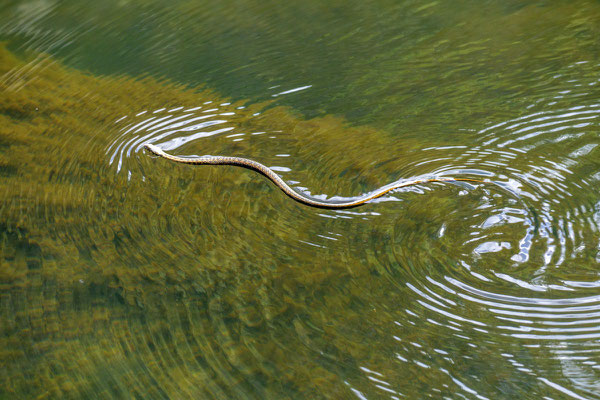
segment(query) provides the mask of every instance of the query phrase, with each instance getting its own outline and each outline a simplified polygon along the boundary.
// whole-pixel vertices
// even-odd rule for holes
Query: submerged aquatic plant
[[[353,286],[344,299],[326,289],[331,279],[341,282],[369,272],[360,261],[353,266],[343,259],[332,265],[315,264],[310,252],[296,250],[298,237],[309,241],[312,232],[326,230],[330,220],[302,218],[303,210],[255,176],[237,170],[195,171],[161,163],[142,153],[134,154],[139,167],[130,179],[110,165],[106,150],[114,139],[115,121],[142,111],[196,106],[208,101],[227,105],[227,100],[204,88],[190,88],[150,78],[95,76],[65,66],[43,53],[18,58],[3,45],[0,49],[0,84],[5,95],[0,97],[0,190],[4,196],[0,211],[2,234],[1,272],[3,313],[0,319],[2,358],[10,361],[0,375],[3,396],[13,393],[54,397],[125,391],[152,396],[166,389],[172,393],[226,393],[235,397],[236,390],[255,390],[280,394],[284,386],[310,397],[330,385],[331,391],[348,390],[339,386],[334,360],[344,352],[344,366],[354,368],[352,357],[369,357],[368,347],[352,340],[348,332],[336,338],[336,331],[327,332],[328,344],[298,317],[314,311],[306,307],[313,301],[326,302],[331,316],[313,315],[335,321],[342,308],[344,324],[364,318],[352,312]],[[374,177],[366,173],[375,161],[363,149],[408,149],[418,143],[395,144],[387,136],[368,127],[351,127],[340,118],[329,116],[303,121],[289,109],[268,104],[246,105],[240,102],[221,107],[236,113],[228,119],[238,132],[287,132],[286,141],[301,161],[298,173],[309,186],[322,187],[325,178],[336,178],[337,186],[326,189],[350,193],[375,187],[394,165],[388,161]],[[154,345],[149,342],[160,335],[179,361],[153,364]],[[220,143],[223,152],[249,156],[257,150],[250,142]],[[315,177],[302,171],[303,165],[318,154],[325,154],[323,175]],[[280,371],[278,363],[287,356],[284,347],[305,354]],[[255,230],[270,230],[273,236],[270,244],[247,239]],[[328,348],[322,357],[312,358],[315,346]],[[293,339],[278,336],[289,329],[297,333]],[[109,369],[121,378],[100,379]],[[235,221],[252,220],[254,226],[241,226]],[[186,351],[173,346],[187,340]],[[267,259],[256,258],[256,254],[271,254]],[[211,184],[217,175],[222,184]],[[236,389],[231,380],[244,386]],[[269,359],[255,358],[270,353]]]

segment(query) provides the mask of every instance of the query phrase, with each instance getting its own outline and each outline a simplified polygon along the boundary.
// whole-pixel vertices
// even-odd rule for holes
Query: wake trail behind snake
[[[216,156],[208,156],[189,158],[175,156],[167,153],[157,146],[152,144],[146,143],[143,147],[153,154],[172,161],[185,164],[198,165],[229,165],[241,167],[257,171],[269,179],[287,195],[299,203],[318,208],[329,209],[346,209],[356,207],[364,204],[374,199],[378,198],[395,189],[433,182],[451,182],[458,181],[482,183],[491,183],[497,185],[493,182],[467,178],[455,178],[447,177],[423,179],[408,181],[381,188],[350,201],[338,201],[334,200],[322,201],[310,198],[295,191],[278,175],[273,170],[258,162],[248,159],[238,157]]]

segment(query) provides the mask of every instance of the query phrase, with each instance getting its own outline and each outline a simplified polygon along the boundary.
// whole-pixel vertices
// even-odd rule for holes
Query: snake
[[[256,171],[269,179],[288,196],[299,203],[309,206],[324,209],[347,209],[357,207],[365,204],[372,200],[380,197],[396,189],[422,184],[436,182],[453,182],[458,181],[482,183],[487,183],[487,181],[467,178],[442,177],[411,180],[388,185],[348,201],[329,200],[323,201],[311,198],[299,193],[293,189],[277,174],[273,170],[262,164],[256,161],[240,157],[222,156],[182,157],[169,154],[159,147],[149,143],[147,143],[142,146],[151,153],[155,155],[174,162],[192,165],[227,165],[245,168]]]

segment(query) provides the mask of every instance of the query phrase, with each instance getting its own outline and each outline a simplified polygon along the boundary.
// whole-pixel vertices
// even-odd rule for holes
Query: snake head
[[[157,146],[149,143],[147,143],[143,145],[143,149],[144,148],[154,155],[161,156],[163,152],[164,151]]]

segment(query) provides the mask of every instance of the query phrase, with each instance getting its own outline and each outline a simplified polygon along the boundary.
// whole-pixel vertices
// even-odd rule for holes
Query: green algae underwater
[[[295,239],[312,240],[310,232],[327,231],[330,219],[304,219],[307,210],[292,202],[258,175],[229,168],[198,170],[176,166],[141,153],[137,162],[145,177],[117,175],[106,159],[107,127],[115,124],[115,116],[145,110],[190,106],[206,102],[227,103],[211,90],[186,88],[150,78],[98,77],[68,68],[42,53],[21,60],[2,46],[0,56],[5,96],[0,96],[0,166],[3,200],[0,212],[2,223],[1,259],[2,305],[0,345],[2,364],[0,396],[8,398],[150,397],[207,397],[240,398],[253,393],[263,399],[291,395],[307,398],[323,396],[346,397],[350,389],[339,381],[341,376],[361,375],[357,360],[377,358],[363,338],[377,335],[377,318],[366,324],[360,292],[379,289],[378,272],[343,257],[328,257],[328,264],[315,263],[314,255]],[[302,132],[302,148],[295,149],[300,159],[325,151],[329,156],[326,177],[340,185],[327,190],[351,193],[378,186],[386,177],[359,175],[373,162],[360,155],[365,147],[382,150],[391,145],[374,129],[351,127],[335,116],[302,121],[287,108],[259,104],[239,110],[239,102],[221,108],[237,111],[229,122],[248,132]],[[256,152],[243,142],[216,144],[225,153],[257,157]],[[340,137],[354,136],[353,146],[345,146],[343,154],[336,150]],[[302,180],[317,188],[319,181],[307,174]],[[343,296],[329,290],[332,280],[343,290]],[[273,237],[266,243],[256,231],[269,231]],[[368,229],[361,235],[375,237],[386,234]],[[312,319],[327,323],[320,328],[309,325]],[[252,226],[238,225],[245,220],[252,220]],[[290,148],[301,145],[290,139]]]
[[[400,140],[384,128],[398,124],[398,114],[376,127],[358,126],[331,114],[309,119],[277,103],[225,98],[203,86],[191,87],[146,76],[102,76],[78,70],[42,53],[14,54],[3,45],[0,52],[0,72],[4,96],[0,96],[1,255],[0,260],[0,398],[333,398],[401,396],[419,398],[425,393],[454,397],[458,388],[468,395],[497,393],[506,398],[557,397],[555,380],[568,387],[568,373],[582,366],[565,364],[565,353],[593,362],[598,340],[554,336],[570,325],[546,328],[548,317],[575,304],[582,311],[597,298],[592,285],[597,275],[598,235],[585,230],[584,221],[600,217],[597,193],[587,187],[568,186],[578,213],[567,198],[545,215],[542,202],[527,198],[529,209],[523,208],[503,192],[477,186],[435,185],[400,192],[392,201],[378,202],[349,213],[315,211],[292,202],[258,174],[233,168],[190,168],[154,158],[114,137],[163,114],[182,118],[187,110],[199,119],[205,110],[232,130],[177,146],[176,153],[237,155],[278,167],[283,177],[313,191],[348,196],[366,192],[390,182],[420,174],[446,166],[449,158],[468,167],[452,169],[473,174],[464,158],[464,147],[438,149],[455,146],[457,137],[408,133]],[[533,261],[549,256],[542,235],[545,216],[567,216],[582,245],[564,244],[571,268],[541,270],[538,262],[513,262],[506,253],[534,241],[528,256]],[[581,128],[571,128],[575,135],[538,150],[550,161],[561,160],[561,154],[581,152],[569,166],[574,176],[595,176],[599,170],[597,147]],[[522,161],[505,149],[507,159],[494,159],[496,171],[512,167],[533,182],[560,192],[549,177],[556,170],[538,169],[534,155]],[[500,250],[472,241],[474,230],[491,226]],[[544,288],[565,288],[569,282],[581,286],[574,301],[567,290],[542,298]],[[515,319],[514,312],[543,314],[541,323]],[[409,111],[408,127],[416,127],[424,115]],[[510,109],[501,111],[507,126],[518,125]],[[367,86],[379,75],[370,73],[354,84]],[[333,100],[333,110],[349,101],[343,92]],[[485,103],[468,102],[474,114],[485,112]],[[381,102],[384,108],[414,94],[399,91],[397,101]],[[506,224],[496,226],[491,219],[499,209]],[[560,237],[562,226],[553,226],[550,237]],[[461,85],[460,96],[479,93]],[[580,65],[586,76],[592,76],[593,66]],[[398,87],[403,76],[386,76]],[[548,338],[525,336],[528,332],[548,334]],[[564,73],[574,60],[566,60],[559,69]],[[596,323],[581,317],[592,333]],[[518,127],[501,132],[507,140]],[[438,57],[433,51],[424,55],[426,61]],[[489,93],[505,89],[500,82]],[[446,56],[459,57],[460,47]],[[252,140],[235,141],[241,133]],[[597,118],[597,109],[583,110]],[[514,96],[531,88],[518,87]],[[457,79],[451,72],[441,79]],[[532,20],[531,10],[522,18]]]

